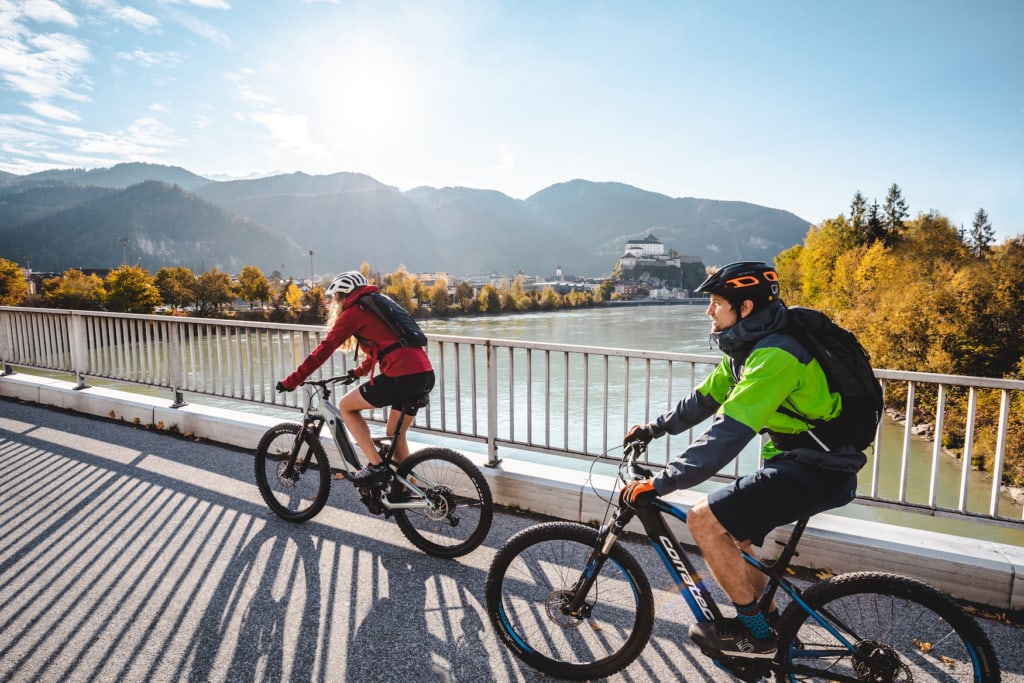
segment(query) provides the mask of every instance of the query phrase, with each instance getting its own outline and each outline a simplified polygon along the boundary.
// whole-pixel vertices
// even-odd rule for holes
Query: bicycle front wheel
[[[255,457],[255,474],[257,485],[265,502],[278,516],[288,521],[297,522],[308,520],[320,512],[326,503],[330,488],[330,466],[322,444],[316,434],[306,432],[295,459],[290,457],[301,429],[300,425],[292,423],[282,423],[271,428],[261,437]]]
[[[896,682],[909,681],[995,683],[1001,679],[995,654],[988,639],[977,623],[952,600],[928,585],[907,577],[880,572],[859,572],[839,576],[810,588],[802,594],[804,601],[826,620],[821,624],[794,602],[788,606],[778,624],[779,649],[785,663],[815,670],[816,676],[806,671],[777,675],[778,682],[846,677],[861,681]]]
[[[573,587],[590,568],[586,564],[598,541],[598,531],[584,525],[565,522],[551,522],[530,527],[514,535],[496,555],[486,576],[485,593],[489,618],[505,645],[526,664],[549,675],[569,680],[585,680],[613,675],[628,666],[645,647],[653,628],[654,610],[653,594],[648,581],[636,560],[620,544],[613,545],[607,558],[594,578],[581,610],[573,615],[566,607],[574,596]]]
[[[423,498],[409,491],[393,494],[391,498],[405,502],[424,501],[426,506],[418,508],[400,508],[395,510],[396,521],[406,538],[418,548],[431,555],[443,558],[453,558],[467,554],[479,546],[489,532],[493,516],[493,500],[487,481],[477,467],[463,455],[446,448],[427,448],[411,455],[398,466],[397,476],[405,479],[423,492]],[[405,487],[397,481],[393,485],[400,489]]]

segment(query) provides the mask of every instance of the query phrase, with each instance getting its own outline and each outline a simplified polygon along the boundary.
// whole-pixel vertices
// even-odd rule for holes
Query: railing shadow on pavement
[[[0,628],[0,680],[396,680],[547,680],[514,660],[488,627],[482,587],[491,556],[507,537],[534,520],[505,515],[479,550],[457,561],[434,559],[410,547],[394,524],[368,515],[346,483],[336,483],[328,507],[314,520],[297,526],[275,518],[263,505],[251,479],[252,457],[241,451],[168,436],[119,423],[8,402],[0,422]],[[684,637],[689,618],[670,586],[656,584],[658,572],[649,573],[659,597],[654,637],[639,659],[613,681],[683,679],[728,680]],[[1003,663],[1005,680],[1022,680],[1019,657]],[[658,561],[648,545],[629,547],[647,567]]]
[[[483,582],[490,556],[508,533],[493,534],[474,555],[455,562],[429,557],[408,545],[393,523],[368,516],[346,484],[335,485],[329,506],[318,518],[297,526],[278,519],[262,505],[254,485],[244,479],[253,461],[246,454],[77,415],[61,415],[62,430],[22,423],[9,413],[0,419],[0,494],[5,503],[0,519],[0,680],[354,680],[368,676],[376,680],[542,680],[515,661],[490,630],[483,605]],[[618,680],[646,680],[649,667],[642,659]],[[680,653],[669,656],[652,646],[660,677]],[[521,528],[533,520],[512,518],[511,524]]]

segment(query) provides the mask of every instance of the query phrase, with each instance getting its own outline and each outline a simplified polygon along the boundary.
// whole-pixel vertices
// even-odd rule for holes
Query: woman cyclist
[[[429,359],[423,347],[397,345],[398,339],[385,322],[374,313],[359,304],[360,297],[380,290],[359,272],[349,271],[336,276],[325,292],[328,298],[328,334],[293,373],[277,384],[277,391],[292,391],[327,360],[334,351],[353,338],[367,357],[365,361],[349,374],[359,377],[370,375],[370,380],[349,391],[339,402],[344,424],[367,458],[368,464],[349,478],[355,483],[365,483],[380,477],[385,471],[373,442],[370,430],[360,411],[392,405],[386,433],[393,434],[404,403],[429,392],[434,386],[435,376]],[[399,462],[409,454],[406,433],[413,420],[403,420],[402,434],[395,435],[394,461]],[[408,416],[415,416],[418,409],[411,407],[405,410]],[[373,370],[379,362],[380,374],[374,375]]]

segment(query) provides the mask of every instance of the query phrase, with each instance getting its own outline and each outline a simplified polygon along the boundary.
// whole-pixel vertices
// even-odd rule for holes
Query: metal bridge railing
[[[520,449],[590,460],[616,449],[629,425],[647,422],[670,409],[711,371],[719,357],[481,338],[431,335],[428,348],[438,379],[431,403],[416,422],[418,430],[486,444],[491,465],[497,462],[500,449]],[[296,367],[325,336],[323,327],[147,315],[0,307],[0,360],[5,374],[20,366],[73,375],[81,388],[92,378],[166,389],[174,405],[182,405],[187,393],[295,409],[301,400],[297,394],[277,394],[273,385]],[[905,424],[885,421],[860,481],[858,500],[876,505],[1010,526],[1024,525],[1020,508],[1007,498],[999,485],[1006,465],[1011,411],[1024,409],[1024,382],[1017,381],[878,370],[890,402],[904,399]],[[664,467],[700,430],[700,425],[690,432],[654,442],[648,464]],[[958,461],[943,450],[940,437],[927,441],[913,433],[923,422],[932,426],[934,434],[962,433],[963,452]],[[733,479],[759,466],[756,442],[715,479]],[[337,352],[321,367],[316,376],[343,374],[354,364],[353,355]],[[989,473],[978,472],[974,460],[985,455]],[[981,405],[985,410],[988,433],[981,438]],[[382,422],[386,417],[379,411],[371,418]]]

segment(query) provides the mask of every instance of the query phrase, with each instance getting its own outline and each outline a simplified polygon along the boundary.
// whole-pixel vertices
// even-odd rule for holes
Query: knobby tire
[[[486,578],[485,592],[488,615],[501,640],[517,657],[530,666],[549,675],[570,680],[586,680],[610,676],[626,668],[644,650],[653,629],[654,613],[653,593],[647,578],[634,557],[622,545],[614,544],[586,599],[591,611],[588,618],[573,616],[560,609],[569,598],[569,592],[585,570],[588,557],[597,543],[598,531],[584,525],[566,522],[552,522],[529,527],[514,535],[494,557]]]
[[[822,673],[815,680],[828,680],[832,677],[847,676],[858,680],[890,682],[915,681],[940,681],[982,683],[998,683],[1000,676],[996,655],[987,637],[975,620],[954,601],[928,585],[907,577],[882,572],[858,572],[841,575],[807,589],[802,596],[806,603],[829,620],[857,649],[856,654],[842,647],[837,639],[795,603],[791,603],[784,612],[778,626],[780,658],[787,663],[815,668]],[[776,673],[778,683],[808,680],[808,676]]]
[[[476,549],[485,539],[490,529],[493,517],[493,499],[488,483],[478,468],[466,456],[445,448],[427,448],[412,454],[401,463],[397,470],[398,476],[410,479],[423,490],[430,504],[429,509],[396,509],[394,515],[401,531],[413,545],[430,555],[443,558],[460,557]],[[400,486],[396,479],[395,488]]]
[[[306,432],[299,452],[299,460],[292,477],[287,474],[287,461],[292,447],[301,429],[300,425],[293,423],[282,423],[267,430],[258,445],[255,458],[255,473],[257,485],[264,500],[273,512],[283,519],[293,522],[301,522],[310,519],[320,512],[326,503],[330,492],[330,464],[319,437],[314,433]]]

